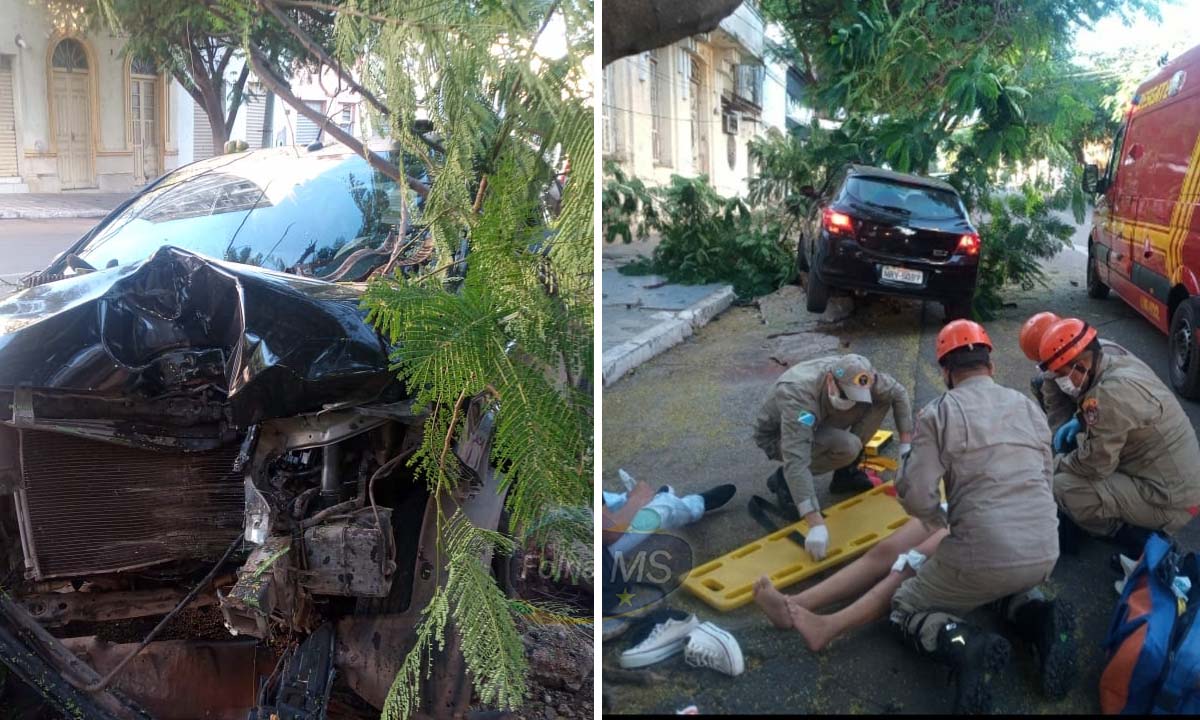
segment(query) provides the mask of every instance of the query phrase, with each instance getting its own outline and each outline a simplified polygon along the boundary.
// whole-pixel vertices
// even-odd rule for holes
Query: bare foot
[[[781,629],[789,629],[793,626],[787,597],[774,588],[768,577],[764,575],[755,582],[753,587],[755,601],[770,620],[775,627]]]
[[[791,618],[791,625],[804,637],[806,644],[811,651],[818,652],[822,650],[833,640],[835,630],[828,616],[816,614],[792,602],[789,606]]]

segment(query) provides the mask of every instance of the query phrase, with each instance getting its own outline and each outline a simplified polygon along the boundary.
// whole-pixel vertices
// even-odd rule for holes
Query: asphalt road
[[[99,220],[86,219],[45,219],[35,220],[13,219],[0,219],[0,298],[9,296],[17,289],[9,284],[15,282],[21,277],[32,272],[44,269],[55,256],[89,230]]]
[[[740,490],[727,508],[677,533],[690,543],[699,564],[763,535],[745,511],[751,494],[765,494],[765,479],[775,467],[751,441],[752,421],[768,386],[786,367],[771,358],[789,340],[799,348],[837,347],[865,355],[909,387],[917,409],[944,391],[933,357],[934,339],[943,322],[939,305],[882,298],[860,307],[843,323],[819,326],[803,309],[803,293],[796,288],[786,288],[755,307],[733,307],[684,343],[642,366],[603,393],[603,475],[606,490],[620,489],[615,474],[620,467],[654,487],[669,482],[682,494],[732,481]],[[605,683],[606,713],[671,713],[694,702],[703,713],[949,713],[954,694],[945,669],[905,649],[882,621],[834,642],[819,655],[809,652],[797,633],[775,631],[753,605],[721,614],[679,589],[668,597],[670,604],[718,624],[738,638],[746,660],[746,672],[736,679],[686,666],[681,655],[648,668],[651,683]],[[1081,674],[1074,691],[1063,701],[1049,704],[1037,694],[1029,649],[1016,644],[1005,677],[998,682],[997,710],[1015,713],[1099,713],[1098,682],[1103,660],[1102,643],[1116,598],[1109,562],[1113,547],[1090,541],[1078,557],[1061,557],[1047,591],[1072,603],[1077,611]],[[1051,287],[1005,293],[1012,305],[986,327],[996,346],[997,381],[1026,391],[1033,368],[1016,343],[1020,325],[1032,313],[1044,310],[1086,318],[1106,336],[1138,354],[1166,379],[1166,338],[1115,297],[1102,301],[1089,299],[1084,289],[1085,255],[1067,248],[1046,265]],[[604,668],[616,668],[616,655],[626,645],[618,639],[603,649]],[[1179,535],[1184,545],[1196,550],[1199,536],[1195,522]],[[984,610],[969,618],[990,627],[1002,627]],[[1200,422],[1200,404],[1182,402],[1194,425]],[[817,486],[827,488],[827,475]]]

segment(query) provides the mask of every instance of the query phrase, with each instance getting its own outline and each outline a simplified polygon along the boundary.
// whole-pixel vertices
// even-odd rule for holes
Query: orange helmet
[[[1026,356],[1032,361],[1036,363],[1040,361],[1039,350],[1041,340],[1047,329],[1062,318],[1052,312],[1045,311],[1033,315],[1022,326],[1019,336],[1019,345]]]
[[[990,351],[993,346],[983,326],[973,321],[961,319],[952,321],[943,327],[936,338],[936,357],[939,362],[951,351],[964,347],[972,347],[978,345],[985,347]]]
[[[1075,359],[1097,335],[1096,330],[1085,322],[1076,318],[1060,319],[1044,332],[1039,344],[1040,367],[1047,371],[1056,371]]]

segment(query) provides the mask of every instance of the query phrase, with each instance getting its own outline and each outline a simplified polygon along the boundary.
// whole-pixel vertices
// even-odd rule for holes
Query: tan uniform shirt
[[[846,411],[836,410],[829,401],[826,377],[837,357],[826,357],[800,363],[787,370],[777,380],[759,412],[754,433],[756,443],[767,452],[768,456],[784,463],[784,476],[799,511],[805,514],[819,509],[811,468],[813,433],[820,427],[850,429],[875,406],[886,404],[891,406],[895,423],[899,432],[908,433],[912,431],[912,406],[906,388],[888,374],[876,371],[871,404],[861,403]]]
[[[1083,478],[1103,480],[1117,471],[1147,484],[1163,502],[1157,504],[1184,507],[1200,503],[1200,444],[1193,428],[1175,395],[1144,362],[1121,348],[1106,347],[1102,354],[1100,366],[1092,385],[1078,400],[1087,430],[1079,435],[1077,449],[1056,459],[1055,472],[1068,472]]]
[[[963,568],[1004,568],[1043,563],[1058,557],[1057,514],[1052,489],[1052,454],[1048,427],[1043,413],[1028,396],[997,384],[987,375],[970,377],[923,408],[918,415],[911,454],[901,467],[896,483],[899,500],[907,512],[930,526],[949,526],[950,533],[937,550],[938,560]],[[939,480],[944,480],[948,509],[948,518],[940,508]]]

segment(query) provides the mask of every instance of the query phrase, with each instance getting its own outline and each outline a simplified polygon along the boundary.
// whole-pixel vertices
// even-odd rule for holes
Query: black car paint
[[[911,297],[954,303],[969,301],[974,291],[978,269],[978,255],[959,254],[951,247],[938,248],[946,254],[940,257],[934,252],[897,252],[895,242],[875,243],[861,232],[865,227],[896,228],[915,231],[913,238],[919,241],[924,236],[946,233],[948,237],[977,233],[962,210],[961,217],[941,219],[909,217],[882,209],[871,208],[848,198],[843,190],[849,178],[860,177],[922,186],[953,192],[949,186],[922,178],[853,165],[814,200],[806,221],[800,252],[806,253],[810,270],[824,283],[837,288]],[[824,227],[822,213],[825,208],[844,213],[857,220],[854,235],[832,234]],[[923,282],[918,285],[885,280],[881,276],[881,268],[884,264],[923,272]]]
[[[211,259],[166,245],[141,262],[85,274],[31,288],[0,303],[0,399],[29,389],[26,426],[67,430],[74,425],[75,433],[139,445],[161,444],[202,449],[222,444],[231,429],[244,429],[263,420],[318,410],[327,404],[358,404],[376,399],[395,380],[388,363],[389,348],[366,320],[355,289],[326,282]]]

